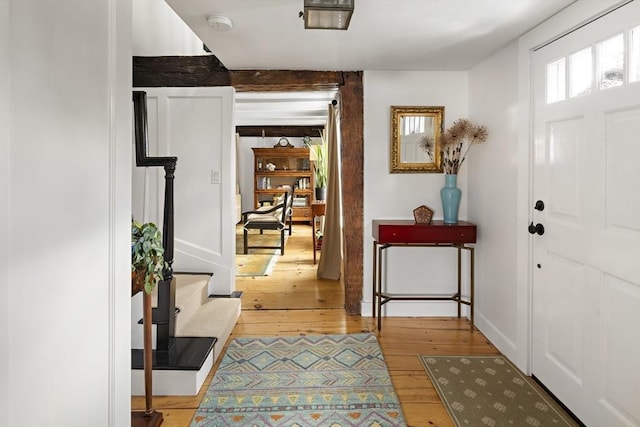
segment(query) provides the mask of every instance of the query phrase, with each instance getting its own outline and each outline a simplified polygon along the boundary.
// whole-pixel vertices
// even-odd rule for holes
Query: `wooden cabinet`
[[[309,148],[299,148],[277,147],[275,148],[253,148],[254,156],[254,204],[256,208],[267,204],[271,204],[274,198],[280,196],[283,192],[283,186],[292,186],[294,190],[293,211],[293,221],[312,221],[311,203],[314,199],[314,182],[313,163],[309,158]]]

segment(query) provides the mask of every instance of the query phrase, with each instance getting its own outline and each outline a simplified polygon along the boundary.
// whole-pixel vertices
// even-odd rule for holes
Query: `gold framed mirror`
[[[390,173],[442,173],[440,148],[438,143],[444,130],[444,106],[438,106],[420,107],[416,106],[391,106],[391,142]]]

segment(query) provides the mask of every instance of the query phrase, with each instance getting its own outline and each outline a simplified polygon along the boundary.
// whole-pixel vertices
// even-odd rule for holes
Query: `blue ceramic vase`
[[[445,185],[440,191],[443,210],[444,224],[456,224],[458,221],[458,213],[461,196],[461,190],[457,186],[457,174],[445,174]]]

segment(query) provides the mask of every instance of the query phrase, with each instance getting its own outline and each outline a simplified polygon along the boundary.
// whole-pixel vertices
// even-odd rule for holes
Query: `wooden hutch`
[[[254,155],[254,204],[256,208],[273,202],[274,198],[280,196],[283,192],[283,186],[292,186],[294,190],[293,211],[293,221],[311,221],[312,216],[311,205],[314,200],[314,190],[315,186],[313,168],[313,163],[309,157],[309,148],[273,147],[275,148],[252,148]]]

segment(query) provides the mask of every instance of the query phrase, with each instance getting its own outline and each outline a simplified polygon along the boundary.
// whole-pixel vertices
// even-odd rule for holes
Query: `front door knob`
[[[545,231],[544,226],[540,223],[534,225],[532,221],[528,228],[528,230],[530,234],[534,234],[543,235]]]

